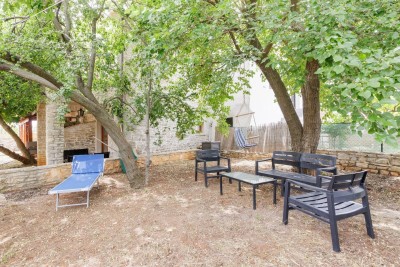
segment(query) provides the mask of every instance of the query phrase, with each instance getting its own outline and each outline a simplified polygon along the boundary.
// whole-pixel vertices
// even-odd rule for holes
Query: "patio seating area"
[[[193,160],[185,160],[165,165],[153,166],[149,186],[142,190],[131,190],[123,174],[104,175],[100,182],[100,189],[91,190],[91,205],[87,208],[67,208],[54,212],[54,198],[46,194],[50,188],[5,195],[5,202],[0,202],[0,256],[2,264],[7,266],[24,265],[36,265],[137,266],[197,266],[308,266],[312,257],[314,265],[349,265],[358,266],[399,265],[400,230],[398,224],[400,213],[400,198],[398,193],[400,180],[368,174],[367,184],[373,224],[376,238],[371,240],[367,235],[363,216],[357,216],[338,222],[341,253],[332,252],[330,229],[327,224],[300,212],[291,212],[289,225],[282,224],[283,198],[278,196],[276,205],[272,205],[273,187],[269,185],[261,186],[257,191],[257,210],[252,209],[252,187],[243,183],[239,193],[236,182],[230,185],[227,178],[223,179],[224,195],[219,195],[219,179],[210,179],[208,189],[201,180],[194,182]],[[231,159],[232,172],[254,173],[254,161]],[[66,196],[66,201],[76,202],[76,195]],[[86,197],[84,192],[80,198]]]

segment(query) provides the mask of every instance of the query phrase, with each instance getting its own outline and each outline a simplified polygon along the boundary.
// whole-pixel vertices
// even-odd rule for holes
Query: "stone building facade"
[[[57,119],[57,113],[58,105],[55,103],[40,103],[37,109],[37,117],[38,151],[37,153],[38,165],[50,165],[64,163],[64,150],[81,149],[88,149],[89,153],[110,151],[111,157],[118,157],[117,147],[109,136],[104,139],[104,131],[101,126],[95,119],[93,115],[86,112],[82,120],[78,123],[67,126]],[[201,145],[201,142],[211,140],[214,129],[211,121],[199,126],[198,133],[189,135],[182,140],[177,139],[175,132],[175,123],[170,121],[166,121],[160,124],[160,132],[156,129],[151,129],[151,152],[153,155],[171,152],[194,149]],[[146,139],[146,129],[143,123],[141,125],[130,127],[125,127],[124,131],[128,141],[139,156],[145,153]],[[76,110],[81,107],[73,103],[72,108]],[[102,145],[102,140],[106,140],[104,145]],[[156,144],[159,139],[160,143]]]

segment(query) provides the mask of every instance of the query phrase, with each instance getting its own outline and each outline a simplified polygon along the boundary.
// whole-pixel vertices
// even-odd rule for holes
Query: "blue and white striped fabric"
[[[238,147],[243,148],[249,148],[255,146],[257,145],[255,144],[251,144],[247,143],[247,142],[241,129],[239,128],[235,128],[234,135],[235,141]]]

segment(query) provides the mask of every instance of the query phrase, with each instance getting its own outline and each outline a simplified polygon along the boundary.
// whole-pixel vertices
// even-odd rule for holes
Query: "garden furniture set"
[[[281,186],[281,195],[284,196],[283,219],[284,225],[288,223],[289,210],[295,209],[330,224],[333,251],[340,252],[337,221],[360,214],[364,215],[368,235],[374,239],[374,234],[365,182],[368,171],[357,172],[346,174],[337,174],[336,158],[332,156],[317,154],[282,151],[273,151],[272,158],[255,161],[255,175],[241,172],[231,172],[231,166],[230,159],[219,155],[219,150],[200,150],[196,153],[195,166],[195,178],[196,182],[198,172],[203,172],[206,187],[208,187],[208,178],[220,178],[220,195],[223,195],[222,182],[223,177],[228,178],[231,184],[233,180],[238,181],[238,188],[241,192],[241,183],[251,184],[253,191],[253,209],[256,209],[256,188],[260,185],[269,183],[274,185],[273,201],[276,205],[276,189],[278,181]],[[272,169],[262,168],[261,163],[271,161]],[[291,194],[293,185],[301,193],[296,195]],[[287,170],[277,169],[278,165],[285,166]],[[220,163],[222,158],[226,161],[226,165]],[[216,174],[209,177],[210,172]],[[362,201],[356,202],[359,198]]]

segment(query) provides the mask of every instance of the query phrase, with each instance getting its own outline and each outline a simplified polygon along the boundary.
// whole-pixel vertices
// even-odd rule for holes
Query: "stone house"
[[[26,145],[31,142],[37,142],[37,156],[38,166],[45,165],[59,164],[68,160],[67,156],[84,151],[91,153],[109,153],[111,157],[118,157],[117,147],[113,142],[99,122],[81,106],[77,103],[71,102],[69,105],[70,112],[65,115],[65,122],[61,124],[57,118],[57,111],[58,105],[53,103],[40,103],[37,108],[36,114],[34,119],[20,121],[20,128],[25,130],[20,132],[20,136]],[[211,120],[207,120],[203,124],[198,126],[198,133],[189,135],[182,140],[177,138],[173,129],[174,123],[170,121],[162,123],[161,128],[165,129],[161,134],[161,144],[157,145],[151,143],[151,150],[153,154],[165,153],[198,148],[201,142],[212,140],[215,126]],[[145,144],[145,129],[144,125],[137,125],[134,131],[125,130],[126,137],[135,149],[139,155],[144,154]],[[158,138],[157,132],[153,130],[151,134],[152,141]]]

